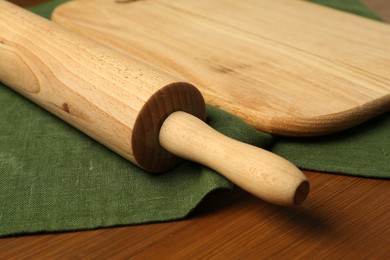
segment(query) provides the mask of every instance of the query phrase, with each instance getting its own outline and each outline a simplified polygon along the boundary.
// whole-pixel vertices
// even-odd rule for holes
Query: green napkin
[[[270,150],[279,155],[286,158],[302,169],[324,172],[330,172],[365,177],[390,178],[390,117],[388,113],[363,124],[340,133],[321,137],[301,138],[302,139],[284,137],[278,139],[270,149]]]
[[[202,200],[207,194],[218,189],[231,189],[233,185],[224,178],[207,168],[190,162],[185,162],[173,171],[156,175],[146,173],[101,145],[6,87],[0,84],[0,236],[42,232],[75,230],[172,220],[186,217]],[[295,139],[291,138],[277,138],[257,131],[233,116],[208,105],[208,123],[214,128],[229,136],[254,145],[268,148],[291,160],[302,168],[366,176],[389,178],[390,174],[388,160],[390,145],[389,135],[387,130],[390,125],[390,118],[388,114],[363,125],[336,135],[320,138]],[[57,0],[31,10],[48,18],[53,7],[65,1]],[[366,12],[371,15],[358,1],[348,1],[350,8]],[[327,1],[335,3],[345,1]]]
[[[309,0],[307,1],[327,6],[333,8],[348,12],[367,17],[368,18],[377,20],[381,20],[381,18],[374,13],[374,12],[369,9],[359,0]]]

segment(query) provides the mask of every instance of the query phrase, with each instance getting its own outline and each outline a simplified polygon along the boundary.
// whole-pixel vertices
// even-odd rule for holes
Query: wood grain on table
[[[88,231],[13,237],[0,239],[0,259],[39,258],[105,258],[109,257],[122,258],[195,258],[262,258],[298,258],[309,257],[319,259],[323,258],[346,259],[390,259],[390,201],[390,185],[388,180],[361,178],[311,172],[306,172],[311,182],[311,195],[301,207],[287,208],[267,204],[238,189],[228,193],[218,193],[211,195],[188,219],[174,222],[100,229]],[[390,0],[365,0],[366,3],[388,21],[390,21]],[[25,6],[42,1],[15,1]]]

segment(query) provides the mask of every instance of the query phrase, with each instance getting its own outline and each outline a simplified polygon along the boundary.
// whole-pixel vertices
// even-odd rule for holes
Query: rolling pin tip
[[[305,200],[309,193],[310,187],[310,185],[308,181],[306,180],[302,182],[297,188],[293,199],[294,205],[299,205]]]

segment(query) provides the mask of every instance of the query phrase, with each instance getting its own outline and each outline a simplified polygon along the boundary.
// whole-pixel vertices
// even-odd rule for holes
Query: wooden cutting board
[[[52,17],[53,21],[102,43],[155,65],[198,87],[203,94],[207,102],[239,116],[245,121],[260,129],[274,134],[304,136],[326,134],[348,128],[390,110],[390,25],[303,1],[293,0],[199,0],[195,1],[149,0],[120,2],[112,0],[79,0],[66,3],[56,9]]]

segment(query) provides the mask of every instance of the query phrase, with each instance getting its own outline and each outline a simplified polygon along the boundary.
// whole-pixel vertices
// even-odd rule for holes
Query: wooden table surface
[[[301,207],[287,208],[267,204],[238,189],[230,192],[212,194],[188,219],[174,222],[111,228],[88,231],[13,237],[0,239],[0,259],[37,258],[41,259],[76,258],[156,258],[160,259],[195,258],[243,258],[248,259],[279,258],[352,259],[390,259],[390,182],[385,180],[359,178],[311,172],[305,172],[311,181],[311,194]],[[364,2],[389,22],[390,20],[390,0],[364,0]],[[21,6],[29,6],[44,1],[40,0],[13,0]]]

